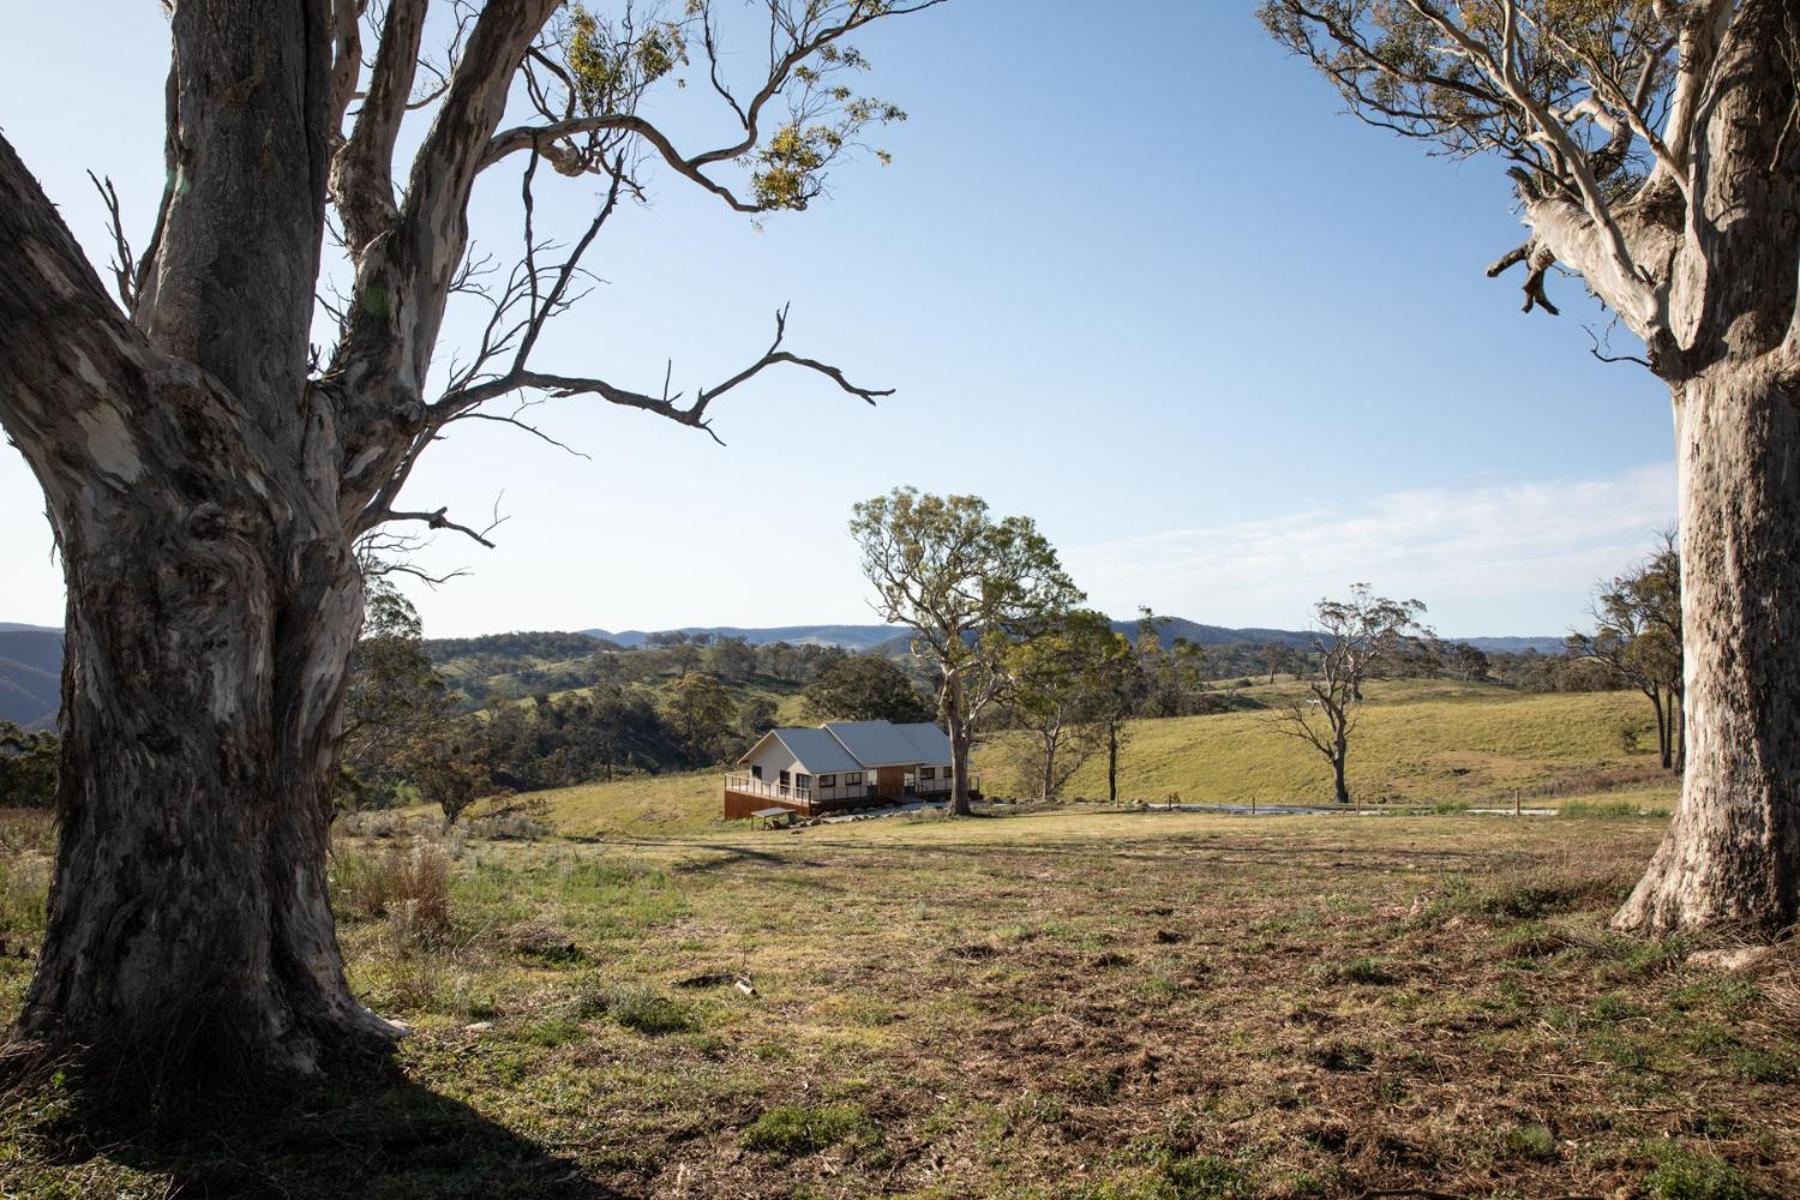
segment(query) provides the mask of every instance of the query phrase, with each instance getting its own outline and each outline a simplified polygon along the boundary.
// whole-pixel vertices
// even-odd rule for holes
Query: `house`
[[[946,734],[931,723],[896,724],[883,720],[826,723],[818,727],[782,727],[769,731],[737,761],[738,770],[727,774],[724,783],[725,817],[736,820],[777,806],[808,815],[875,804],[903,803],[912,798],[947,796],[952,786],[951,748]]]

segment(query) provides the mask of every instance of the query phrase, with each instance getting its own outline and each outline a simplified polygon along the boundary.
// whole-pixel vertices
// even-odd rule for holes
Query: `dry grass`
[[[444,928],[450,921],[450,857],[442,847],[432,842],[393,842],[382,848],[360,849],[340,841],[334,856],[332,882],[334,894],[352,913],[375,920],[404,913],[406,919],[427,927]]]
[[[400,1055],[407,1082],[335,1093],[294,1117],[231,1133],[232,1161],[289,1195],[745,1197],[859,1197],[1158,1200],[1216,1197],[1340,1200],[1406,1187],[1459,1196],[1778,1197],[1800,1193],[1800,1028],[1791,951],[1748,980],[1684,967],[1688,942],[1642,943],[1609,934],[1604,921],[1661,832],[1656,818],[1288,817],[1252,819],[1181,813],[1066,813],[957,821],[906,821],[597,844],[471,841],[449,870],[449,926],[422,943],[343,895],[343,935],[355,987],[379,1010],[415,1026]],[[173,1180],[207,1180],[221,1140],[162,1158],[104,1152],[75,1164],[52,1161],[39,1118],[0,1128],[0,1175],[91,1196],[157,1194]],[[393,849],[374,839],[351,847],[385,865]]]
[[[1668,811],[1678,788],[1646,752],[1623,750],[1622,733],[1646,725],[1650,718],[1643,697],[1621,693],[1536,696],[1443,681],[1384,681],[1374,687],[1351,758],[1351,783],[1362,801],[1437,806],[1510,805],[1518,791],[1529,806],[1553,807],[1598,791],[1642,809]],[[1137,722],[1122,760],[1121,795],[1125,801],[1159,804],[1177,796],[1184,803],[1330,803],[1330,770],[1316,753],[1274,730],[1265,712]],[[730,826],[722,820],[718,770],[632,778],[554,790],[529,797],[543,823],[563,834],[612,839],[646,839],[719,835]],[[976,765],[989,792],[1005,796],[1009,781],[1008,750],[1003,740],[978,752]],[[1105,795],[1100,763],[1090,763],[1070,782],[1067,798]],[[1245,689],[1250,696],[1272,699],[1289,685]],[[490,804],[501,808],[525,802],[516,797]]]
[[[1490,686],[1407,680],[1377,682],[1361,715],[1348,762],[1351,792],[1363,803],[1440,804],[1509,801],[1516,790],[1531,798],[1642,785],[1658,777],[1653,755],[1641,747],[1655,744],[1650,707],[1640,695],[1625,693],[1530,695]],[[1158,803],[1174,795],[1189,803],[1330,803],[1330,768],[1315,750],[1278,731],[1266,710],[1209,716],[1134,723],[1120,773],[1121,798]],[[1104,763],[1090,762],[1070,780],[1069,795],[1104,796]],[[1246,697],[1277,700],[1292,684],[1244,689]],[[1005,774],[983,769],[997,784]]]

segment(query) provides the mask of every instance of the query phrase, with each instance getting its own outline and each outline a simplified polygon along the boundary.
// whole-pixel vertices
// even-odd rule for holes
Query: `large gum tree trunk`
[[[106,295],[58,215],[12,150],[0,139],[0,419],[41,483],[65,570],[68,598],[58,853],[42,954],[19,1021],[21,1032],[53,1053],[77,1055],[148,1083],[192,1071],[314,1068],[327,1053],[377,1045],[397,1031],[357,1005],[345,981],[326,892],[327,780],[332,776],[348,654],[359,627],[361,596],[341,484],[346,456],[330,405],[309,382],[308,338],[322,234],[329,124],[327,0],[184,0],[173,11],[168,192],[139,290],[125,315]]]
[[[271,513],[233,470],[176,476],[146,469],[131,493],[89,522],[63,526],[68,610],[59,855],[44,950],[20,1023],[25,1034],[129,1057],[131,1046],[165,1045],[172,1061],[204,1066],[210,1053],[248,1056],[224,1067],[315,1067],[321,1047],[367,1042],[392,1033],[352,999],[338,954],[325,877],[330,781],[347,659],[360,616],[360,582],[342,534],[292,511]]]
[[[1687,927],[1740,925],[1765,931],[1787,927],[1800,918],[1800,393],[1764,360],[1726,361],[1675,391],[1680,501],[1685,694],[1685,771],[1680,805],[1649,869],[1614,921],[1621,928],[1654,933]]]

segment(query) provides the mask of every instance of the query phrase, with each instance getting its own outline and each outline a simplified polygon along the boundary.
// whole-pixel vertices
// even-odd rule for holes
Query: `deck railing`
[[[815,801],[828,802],[873,798],[877,796],[876,786],[871,782],[825,789],[762,779],[747,772],[727,772],[724,777],[725,790],[771,799],[800,803]],[[928,780],[915,780],[910,789],[912,794],[924,797],[939,795],[951,791],[952,781],[947,777]],[[979,775],[970,775],[971,790],[979,789]]]
[[[798,802],[809,802],[813,795],[813,789],[809,786],[799,786],[789,783],[771,782],[756,777],[748,773],[727,773],[725,777],[726,790],[773,799]]]

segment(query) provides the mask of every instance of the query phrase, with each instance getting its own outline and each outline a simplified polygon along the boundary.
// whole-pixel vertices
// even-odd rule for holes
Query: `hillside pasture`
[[[1664,811],[1672,804],[1678,785],[1655,767],[1647,704],[1633,693],[1523,694],[1456,683],[1399,681],[1378,683],[1372,690],[1351,755],[1350,782],[1360,801],[1451,807],[1511,804],[1516,789],[1535,807],[1556,807],[1578,796],[1582,803]],[[1314,751],[1273,728],[1269,709],[1132,723],[1120,773],[1121,801],[1164,805],[1173,795],[1184,804],[1316,804],[1330,801],[1330,770]],[[723,830],[719,770],[632,777],[508,798],[477,809],[477,813],[529,800],[556,831],[577,836],[650,837]],[[1005,734],[977,752],[975,766],[989,795],[1018,795]],[[1065,792],[1065,799],[1104,797],[1104,763],[1096,759],[1077,773]],[[1244,690],[1264,704],[1284,694],[1279,685]]]
[[[1672,795],[1675,789],[1655,767],[1653,714],[1643,697],[1630,692],[1530,694],[1481,685],[1405,680],[1372,683],[1352,738],[1348,764],[1349,788],[1360,803],[1446,805],[1509,802],[1514,790],[1549,799],[1627,785]],[[1303,689],[1284,683],[1237,689],[1236,694],[1267,706],[1256,710],[1131,723],[1119,779],[1121,800],[1161,803],[1171,799],[1200,804],[1330,804],[1331,768],[1316,750],[1281,731],[1275,720],[1276,705]],[[1098,757],[1076,772],[1064,791],[1071,797],[1105,797],[1105,761]],[[979,764],[990,790],[1012,784],[1003,737],[983,754]]]

